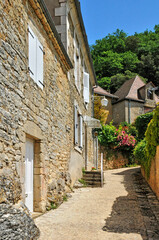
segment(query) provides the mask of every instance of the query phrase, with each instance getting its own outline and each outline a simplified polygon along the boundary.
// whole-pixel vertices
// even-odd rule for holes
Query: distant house
[[[114,124],[118,124],[121,122],[125,121],[129,123],[132,123],[136,118],[138,116],[147,112],[152,111],[155,107],[159,100],[156,94],[151,89],[155,87],[153,83],[151,81],[147,84],[145,84],[139,76],[136,76],[136,77],[129,80],[124,83],[115,93],[115,94],[118,98],[117,100],[113,102],[112,108],[113,114],[113,118]]]
[[[156,106],[156,105],[159,101],[159,99],[152,89],[155,88],[154,84],[151,82],[145,84],[139,76],[135,76],[137,77],[131,79],[127,81],[113,94],[110,93],[98,86],[94,88],[94,96],[97,96],[102,98],[102,96],[106,98],[108,100],[108,104],[106,108],[105,109],[109,111],[109,114],[107,119],[107,123],[111,122],[113,119],[113,123],[116,125],[120,124],[120,123],[125,121],[129,123],[132,123],[136,118],[138,116],[147,112],[149,112],[153,110]],[[93,103],[96,104],[96,98]]]

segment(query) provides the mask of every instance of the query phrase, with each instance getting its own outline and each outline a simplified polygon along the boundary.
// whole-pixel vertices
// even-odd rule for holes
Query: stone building
[[[94,88],[94,94],[99,96],[101,97],[105,97],[108,101],[108,105],[106,108],[109,112],[107,123],[111,122],[113,119],[113,123],[116,125],[120,124],[120,123],[125,121],[129,123],[131,123],[140,115],[153,110],[156,106],[156,105],[159,101],[159,99],[154,90],[156,89],[153,83],[151,82],[145,84],[138,75],[136,77],[131,79],[127,81],[113,94],[110,93],[98,86]]]
[[[125,121],[129,123],[132,123],[136,118],[138,116],[145,113],[153,110],[156,106],[156,105],[159,101],[158,97],[157,96],[152,89],[155,87],[151,81],[147,84],[145,84],[139,76],[136,76],[136,77],[129,80],[124,83],[115,93],[115,95],[119,98],[115,101],[113,101],[113,107],[112,105],[113,111],[113,118],[114,124],[118,124]]]
[[[45,212],[46,208],[61,202],[64,195],[74,183],[82,174],[82,167],[88,168],[92,166],[94,157],[92,128],[100,127],[99,121],[93,118],[92,103],[92,88],[96,83],[96,79],[90,55],[88,43],[81,14],[79,2],[70,0],[66,1],[62,0],[51,1],[47,0],[2,0],[0,6],[0,53],[1,57],[0,62],[0,190],[3,195],[1,199],[1,203],[10,201],[10,194],[14,198],[12,203],[24,202],[31,212]],[[4,187],[9,180],[11,186],[5,190]],[[18,188],[18,197],[15,196]]]

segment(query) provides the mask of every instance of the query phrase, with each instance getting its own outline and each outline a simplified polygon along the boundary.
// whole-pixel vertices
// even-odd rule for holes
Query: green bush
[[[143,114],[137,117],[135,121],[135,126],[138,132],[138,139],[139,141],[143,139],[145,136],[145,134],[148,124],[151,120],[153,116],[153,112],[151,112],[149,113]]]
[[[135,158],[139,164],[143,165],[145,161],[146,157],[146,148],[145,150],[146,146],[146,140],[145,138],[139,142],[134,149],[133,153],[135,157]]]
[[[98,135],[99,143],[100,141],[101,145],[108,146],[112,144],[114,145],[116,144],[116,140],[115,129],[116,131],[115,125],[114,127],[112,123],[108,124],[110,125],[106,124],[108,125],[103,125],[101,130],[100,130]]]
[[[155,110],[153,114],[153,117],[149,123],[145,134],[145,139],[142,141],[138,143],[134,150],[134,154],[135,158],[139,160],[141,164],[145,171],[147,178],[149,178],[151,166],[151,162],[154,157],[155,157],[156,153],[156,148],[159,144],[159,105],[158,105]],[[144,122],[144,119],[143,120]]]

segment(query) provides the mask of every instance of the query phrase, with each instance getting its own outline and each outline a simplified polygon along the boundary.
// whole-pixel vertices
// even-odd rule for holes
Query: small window
[[[153,100],[153,90],[152,92],[149,88],[147,91],[147,99],[149,99]]]
[[[34,33],[30,27],[28,27],[29,35],[29,69],[30,77],[37,83],[40,88],[43,88],[43,56],[44,52],[43,51],[43,47]]]

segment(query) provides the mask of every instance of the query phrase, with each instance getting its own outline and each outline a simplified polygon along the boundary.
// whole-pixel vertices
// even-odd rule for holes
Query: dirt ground
[[[139,168],[121,168],[123,169],[109,170],[104,173],[105,183],[103,188],[88,188],[76,189],[72,196],[68,201],[63,203],[58,209],[50,211],[34,220],[41,232],[40,240],[159,240],[159,203],[155,196],[150,189],[142,177]]]

